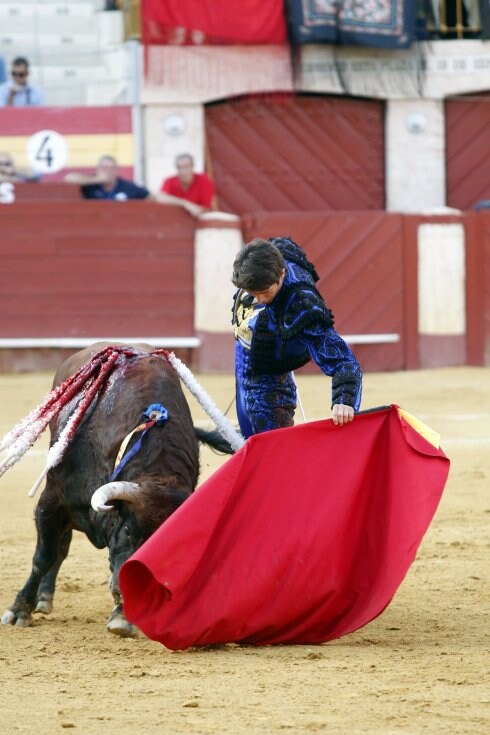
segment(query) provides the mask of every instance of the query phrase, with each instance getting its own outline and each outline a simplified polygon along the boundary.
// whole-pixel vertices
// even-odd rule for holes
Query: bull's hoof
[[[11,610],[6,610],[3,615],[1,619],[1,623],[5,625],[12,625],[18,627],[30,627],[32,624],[32,619],[30,615],[22,614],[17,614]]]
[[[34,612],[36,613],[49,614],[53,611],[53,603],[51,599],[39,599]]]
[[[116,605],[113,610],[110,616],[107,624],[107,628],[110,633],[123,637],[136,637],[138,632],[138,628],[127,621],[122,610],[122,605]]]

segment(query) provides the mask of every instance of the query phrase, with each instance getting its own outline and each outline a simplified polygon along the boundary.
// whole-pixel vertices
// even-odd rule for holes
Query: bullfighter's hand
[[[332,413],[333,421],[335,425],[342,426],[352,421],[354,417],[354,411],[353,407],[347,405],[341,404],[336,404],[333,406]]]

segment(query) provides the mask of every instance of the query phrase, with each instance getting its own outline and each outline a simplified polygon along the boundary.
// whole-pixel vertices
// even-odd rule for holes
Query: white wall
[[[415,43],[411,48],[401,50],[368,48],[349,46],[336,46],[325,44],[306,45],[301,50],[301,75],[300,88],[304,91],[323,93],[343,94],[382,99],[404,99],[418,96],[427,99],[442,99],[450,95],[489,90],[490,41],[472,40],[445,40]]]
[[[462,336],[466,332],[465,283],[465,236],[463,224],[454,224],[423,224],[419,226],[418,235],[418,330],[420,335],[437,336]]]
[[[439,100],[415,99],[387,101],[385,135],[386,210],[390,211],[407,212],[419,212],[428,211],[444,207],[446,197],[445,158],[445,131],[443,102]]]
[[[231,283],[231,275],[233,271],[233,263],[242,245],[241,223],[239,217],[226,213],[206,213],[197,220],[195,237],[194,278],[195,308],[194,326],[198,332],[229,335],[231,331],[231,308],[236,287]],[[220,227],[213,227],[212,223],[219,223]],[[203,226],[210,222],[210,226]]]
[[[235,95],[282,90],[293,90],[293,85],[289,50],[286,44],[278,46],[274,45],[218,46],[155,46],[150,48],[148,57],[150,71],[143,83],[142,94],[142,102],[147,105],[165,103],[170,105],[193,103],[202,103]]]
[[[151,191],[159,190],[163,179],[176,173],[174,164],[175,156],[184,152],[192,154],[195,160],[195,169],[198,173],[204,170],[204,108],[199,102],[194,104],[152,105],[144,108],[144,139],[146,174],[145,178],[146,184]]]

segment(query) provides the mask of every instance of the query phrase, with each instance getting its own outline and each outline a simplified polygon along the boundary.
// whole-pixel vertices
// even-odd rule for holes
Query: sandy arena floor
[[[323,732],[332,735],[420,735],[487,735],[490,731],[490,632],[488,627],[490,548],[490,369],[452,368],[439,370],[365,375],[363,408],[396,402],[441,433],[441,444],[453,463],[440,508],[423,542],[417,558],[392,603],[382,615],[360,631],[323,646],[246,647],[230,646],[174,653],[146,639],[120,639],[107,633],[104,624],[112,606],[107,586],[107,553],[95,550],[83,536],[75,534],[71,552],[60,573],[54,613],[47,617],[39,616],[31,629],[0,626],[0,734],[52,735],[71,729],[85,735],[139,735],[201,733],[240,735]],[[47,435],[0,481],[0,559],[1,565],[0,614],[8,607],[27,577],[35,544],[33,513],[35,501],[26,494],[43,466],[47,444]],[[0,437],[39,403],[51,386],[51,374],[0,375]],[[300,393],[308,420],[327,416],[329,381],[320,375],[299,377]],[[199,378],[223,411],[228,407],[233,395],[233,379],[227,376],[203,376]],[[202,454],[202,480],[225,460],[206,449]],[[202,410],[190,399],[196,420],[203,420]]]

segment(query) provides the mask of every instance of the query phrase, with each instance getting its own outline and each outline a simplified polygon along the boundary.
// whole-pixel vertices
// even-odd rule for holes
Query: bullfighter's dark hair
[[[232,282],[236,287],[255,292],[265,291],[273,285],[279,283],[282,274],[286,266],[284,258],[279,249],[269,241],[257,238],[241,248],[234,262]]]

